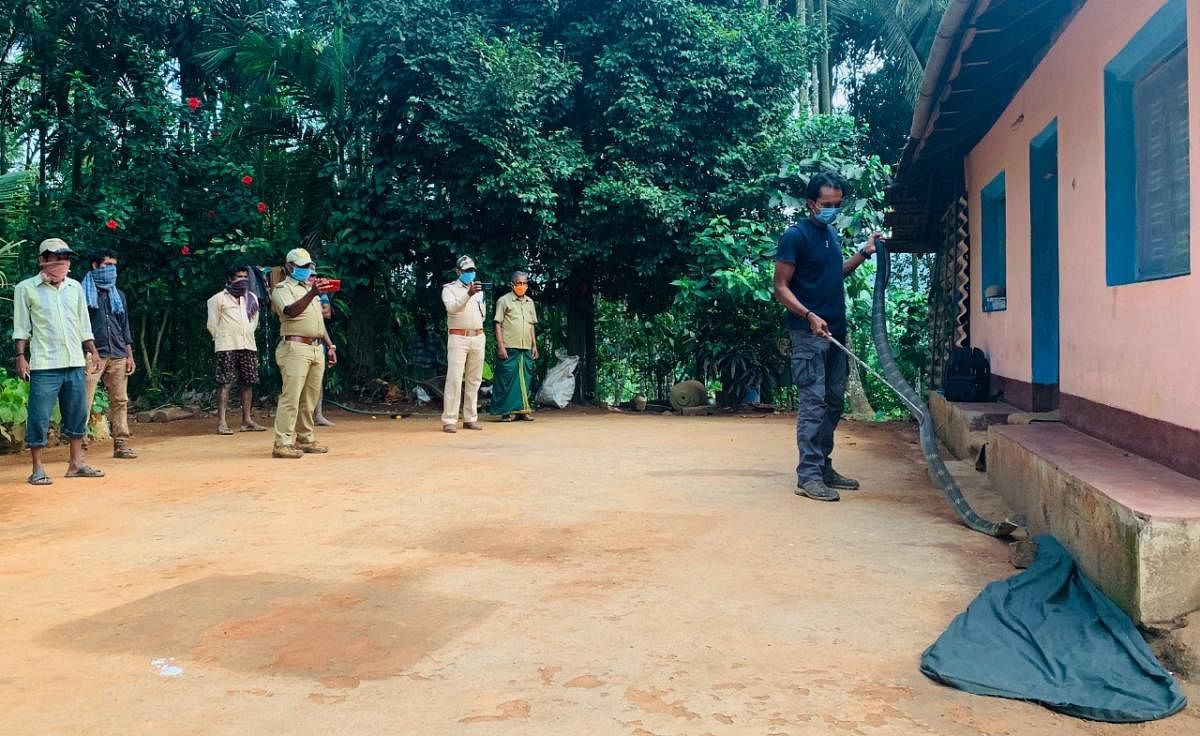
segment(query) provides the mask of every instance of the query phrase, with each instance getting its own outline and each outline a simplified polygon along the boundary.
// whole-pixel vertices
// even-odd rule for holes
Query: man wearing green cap
[[[283,385],[276,412],[274,458],[298,459],[307,453],[320,454],[327,453],[329,448],[316,444],[313,414],[319,400],[326,361],[322,348],[325,335],[324,321],[318,299],[325,284],[325,279],[310,280],[316,270],[308,250],[297,248],[287,253],[285,270],[289,274],[270,291],[272,310],[279,316],[281,340],[275,353]],[[329,345],[328,365],[333,366],[337,363],[336,346]]]

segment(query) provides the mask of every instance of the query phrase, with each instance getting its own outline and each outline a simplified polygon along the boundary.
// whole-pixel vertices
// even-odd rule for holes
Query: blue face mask
[[[459,274],[459,280],[464,284],[468,285],[474,282],[476,277],[476,272],[472,271],[467,271]]]
[[[313,270],[310,266],[309,268],[293,267],[291,275],[294,279],[302,283],[307,281],[313,274]]]
[[[94,282],[98,287],[109,288],[115,286],[117,275],[117,267],[113,264],[94,269],[91,273]]]
[[[834,208],[821,208],[819,212],[813,217],[819,222],[828,225],[833,223],[841,211],[840,207]]]

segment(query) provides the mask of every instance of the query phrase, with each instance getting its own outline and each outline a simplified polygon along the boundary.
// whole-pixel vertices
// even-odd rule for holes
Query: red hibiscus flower
[[[105,224],[109,230],[114,231],[118,229],[119,223],[115,219],[109,218]]]
[[[259,201],[256,206],[257,211],[261,214],[266,214],[268,207],[266,203]]]
[[[241,181],[244,185],[249,186],[253,183],[254,180],[252,176],[248,175],[244,175],[241,179]]]
[[[191,111],[195,111],[201,104],[200,98],[194,97],[189,97],[187,100],[187,105]]]
[[[181,249],[181,254],[185,256],[190,255],[191,251],[190,247],[188,246],[183,246]]]

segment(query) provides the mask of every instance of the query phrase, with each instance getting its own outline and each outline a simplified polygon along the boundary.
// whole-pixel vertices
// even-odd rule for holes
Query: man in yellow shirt
[[[239,385],[242,404],[241,432],[265,431],[265,427],[258,424],[252,419],[253,387],[259,383],[258,359],[256,335],[260,317],[260,306],[256,295],[250,287],[250,266],[234,265],[227,269],[227,283],[224,289],[211,297],[207,303],[207,329],[214,339],[215,355],[215,378],[218,385],[218,435],[233,435],[226,419],[231,388],[235,383]]]
[[[287,253],[285,267],[289,275],[272,288],[270,296],[272,308],[279,317],[281,339],[275,353],[283,385],[276,412],[274,458],[298,459],[307,453],[324,454],[329,448],[316,444],[313,414],[319,400],[326,361],[321,347],[326,333],[318,298],[325,283],[324,279],[309,280],[315,270],[311,256],[306,249],[298,248]],[[336,346],[330,345],[327,364],[331,367],[337,363]]]
[[[461,402],[464,429],[483,430],[478,420],[478,395],[481,384],[486,340],[483,323],[486,308],[483,300],[482,287],[476,280],[476,266],[471,256],[461,256],[456,263],[458,278],[442,287],[442,300],[447,312],[448,339],[447,344],[447,372],[444,391],[443,432],[456,433]]]
[[[27,481],[33,485],[48,485],[52,483],[44,468],[41,455],[48,443],[51,415],[56,402],[61,408],[61,432],[70,439],[70,456],[67,477],[102,477],[104,473],[85,464],[83,446],[90,409],[86,404],[85,365],[88,373],[98,374],[103,364],[95,344],[83,285],[68,276],[73,251],[63,239],[49,238],[39,245],[39,274],[16,285],[13,295],[14,311],[12,336],[15,344],[15,373],[19,379],[30,381],[25,441],[32,454],[32,472]],[[24,355],[28,344],[29,356]]]
[[[494,415],[501,415],[501,422],[512,422],[515,414],[517,421],[533,421],[530,398],[534,366],[534,362],[538,357],[535,328],[538,321],[534,302],[527,294],[529,278],[527,273],[518,270],[511,277],[511,291],[498,299],[494,318],[497,353],[500,362],[495,373],[490,411]]]

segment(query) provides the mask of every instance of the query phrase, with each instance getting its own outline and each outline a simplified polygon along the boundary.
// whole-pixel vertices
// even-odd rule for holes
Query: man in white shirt
[[[442,287],[442,300],[447,312],[448,341],[447,346],[447,373],[444,391],[443,432],[456,433],[461,404],[464,429],[483,430],[478,420],[478,395],[482,380],[486,339],[483,327],[486,308],[483,299],[483,288],[476,280],[476,268],[473,258],[463,255],[456,262],[457,279]]]
[[[253,386],[258,384],[259,378],[256,336],[259,319],[260,303],[250,287],[249,266],[235,265],[227,268],[227,283],[225,288],[207,301],[207,328],[214,340],[216,355],[215,379],[219,387],[218,400],[218,435],[233,435],[226,419],[228,402],[232,384],[237,383],[240,388],[242,407],[241,432],[265,432],[265,427],[256,423],[251,416]]]

